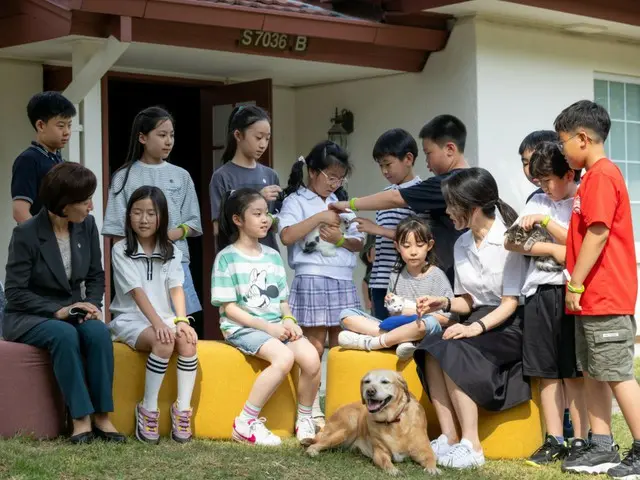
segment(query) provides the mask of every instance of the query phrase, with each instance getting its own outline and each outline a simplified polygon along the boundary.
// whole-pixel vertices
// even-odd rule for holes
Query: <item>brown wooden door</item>
[[[201,89],[201,98],[202,178],[201,213],[203,228],[203,329],[205,339],[222,339],[219,327],[219,316],[218,309],[213,307],[210,302],[211,282],[211,271],[216,253],[214,245],[213,228],[209,193],[209,184],[214,171],[222,165],[221,158],[226,142],[228,116],[234,107],[240,104],[254,104],[263,108],[272,116],[272,79],[259,80],[216,87],[209,87]],[[260,162],[270,167],[272,166],[272,144],[261,157]]]

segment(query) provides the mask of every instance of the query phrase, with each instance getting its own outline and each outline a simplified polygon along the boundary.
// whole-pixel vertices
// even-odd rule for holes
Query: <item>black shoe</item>
[[[74,435],[69,438],[70,443],[75,444],[86,444],[91,443],[95,438],[95,434],[91,431],[87,431],[89,432],[85,432],[78,434]]]
[[[616,466],[620,463],[620,458],[617,446],[613,444],[610,449],[603,448],[594,444],[588,444],[580,439],[574,439],[568,456],[562,464],[562,472],[597,474],[605,473],[610,469]]]
[[[608,475],[615,479],[626,479],[624,480],[640,479],[640,446],[633,445],[629,450],[625,452],[625,456],[620,464],[608,470]]]
[[[100,439],[104,441],[112,442],[117,443],[125,443],[127,439],[125,435],[121,433],[117,432],[106,432],[94,426],[93,428],[93,432],[96,438]]]
[[[542,446],[533,453],[525,462],[527,464],[533,466],[539,466],[549,464],[555,461],[563,459],[567,455],[568,450],[564,444],[559,442],[553,435],[546,435],[545,441]]]

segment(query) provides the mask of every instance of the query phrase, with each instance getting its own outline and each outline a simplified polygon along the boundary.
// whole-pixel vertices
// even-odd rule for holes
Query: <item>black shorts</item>
[[[575,347],[575,317],[565,313],[565,285],[540,285],[535,293],[526,299],[524,310],[523,335],[523,374],[527,376],[552,379],[575,378],[583,376],[577,369]]]

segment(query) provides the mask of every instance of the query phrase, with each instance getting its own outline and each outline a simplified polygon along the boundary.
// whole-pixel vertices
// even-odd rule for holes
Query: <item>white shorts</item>
[[[126,313],[118,316],[109,322],[108,327],[112,335],[112,340],[124,343],[135,349],[138,337],[144,330],[152,326],[148,319],[141,313]],[[176,327],[174,323],[174,317],[170,317],[163,320],[165,324],[175,333]]]

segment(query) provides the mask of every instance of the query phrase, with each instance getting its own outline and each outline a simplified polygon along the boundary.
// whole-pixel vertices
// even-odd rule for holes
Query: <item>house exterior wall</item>
[[[12,164],[18,154],[26,148],[34,137],[34,132],[28,120],[26,113],[26,106],[31,96],[42,90],[42,66],[35,63],[19,62],[0,60],[0,110],[3,114],[0,118],[0,191],[2,195],[0,202],[0,280],[4,282],[8,247],[14,225],[10,191]]]

